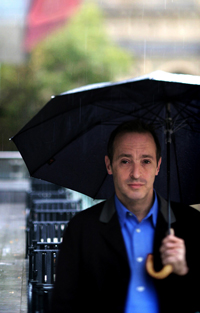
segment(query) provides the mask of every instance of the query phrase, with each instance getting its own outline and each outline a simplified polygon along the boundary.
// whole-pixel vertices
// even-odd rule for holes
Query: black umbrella
[[[26,124],[12,139],[23,157],[31,176],[45,180],[79,192],[97,199],[106,199],[114,193],[112,178],[107,174],[104,162],[108,137],[112,130],[123,121],[136,118],[140,118],[146,122],[154,124],[162,147],[162,163],[161,170],[155,182],[155,189],[164,197],[176,201],[192,204],[200,203],[200,161],[200,77],[196,76],[173,74],[157,71],[146,76],[115,83],[104,83],[91,85],[69,91],[52,98],[31,121]],[[171,179],[166,180],[169,163],[171,159]],[[170,180],[171,194],[167,187]],[[171,149],[166,149],[169,144]],[[171,157],[167,156],[171,152]]]
[[[196,76],[172,74],[158,71],[149,75],[116,83],[105,83],[92,85],[72,90],[54,97],[47,103],[45,107],[12,138],[27,165],[30,175],[79,192],[97,199],[106,199],[114,193],[114,188],[111,176],[107,174],[104,159],[108,138],[112,130],[118,126],[121,122],[132,119],[139,118],[148,123],[154,124],[162,147],[162,163],[161,170],[155,181],[155,188],[162,196],[170,200],[192,204],[200,203],[200,104],[200,77]],[[168,201],[169,205],[168,227],[170,230],[170,201]]]

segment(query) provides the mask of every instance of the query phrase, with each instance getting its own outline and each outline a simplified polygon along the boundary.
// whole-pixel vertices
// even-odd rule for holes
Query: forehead
[[[120,152],[120,153],[124,151],[125,150],[136,150],[142,153],[144,151],[148,151],[152,153],[152,154],[156,154],[156,145],[153,136],[149,133],[123,133],[125,134],[120,134],[115,138],[114,143],[114,154]]]

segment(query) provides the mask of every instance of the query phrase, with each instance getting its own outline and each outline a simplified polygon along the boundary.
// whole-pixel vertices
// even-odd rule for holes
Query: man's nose
[[[131,168],[130,175],[131,178],[138,179],[140,177],[141,173],[141,171],[140,164],[134,163]]]

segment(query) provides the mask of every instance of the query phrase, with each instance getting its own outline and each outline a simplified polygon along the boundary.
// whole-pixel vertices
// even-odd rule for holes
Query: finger
[[[175,251],[174,251],[170,253],[168,253],[168,252],[161,256],[161,258],[163,262],[163,264],[177,264],[186,260],[185,259],[183,252],[182,254],[182,251],[177,250]]]
[[[185,253],[185,247],[183,242],[179,241],[174,241],[170,240],[172,241],[166,241],[160,248],[160,252],[163,253],[174,253],[176,251],[182,251],[182,253]]]
[[[173,236],[170,235],[164,239],[162,243],[162,246],[167,247],[182,247],[186,246],[184,244],[184,240],[181,238],[180,238]]]
[[[178,243],[176,244],[184,244],[184,240],[181,238],[177,237],[173,234],[169,234],[171,235],[168,235],[163,239],[162,244],[164,244],[164,245],[170,242],[174,243],[174,244]]]
[[[169,253],[174,253],[174,251],[179,250],[177,251],[182,251],[182,253],[185,253],[185,248],[184,241],[181,239],[174,236],[174,237],[170,235],[168,237],[164,239],[160,248],[160,252],[165,254],[166,252]]]
[[[163,241],[163,245],[161,245],[167,248],[173,248],[184,247],[184,241],[181,239],[174,237],[168,237],[167,239]]]
[[[183,249],[180,247],[175,247],[177,248],[167,249],[161,252],[163,257],[174,256],[178,256],[183,255],[185,254]]]

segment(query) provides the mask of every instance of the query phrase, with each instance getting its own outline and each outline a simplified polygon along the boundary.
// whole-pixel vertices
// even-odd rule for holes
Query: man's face
[[[161,160],[161,158],[157,165],[156,152],[156,146],[153,137],[150,133],[126,133],[116,137],[114,143],[113,161],[111,166],[108,156],[105,157],[105,161],[108,174],[113,175],[115,190],[117,196],[122,203],[127,207],[132,204],[152,202],[153,196],[153,185],[155,178],[159,171]]]

